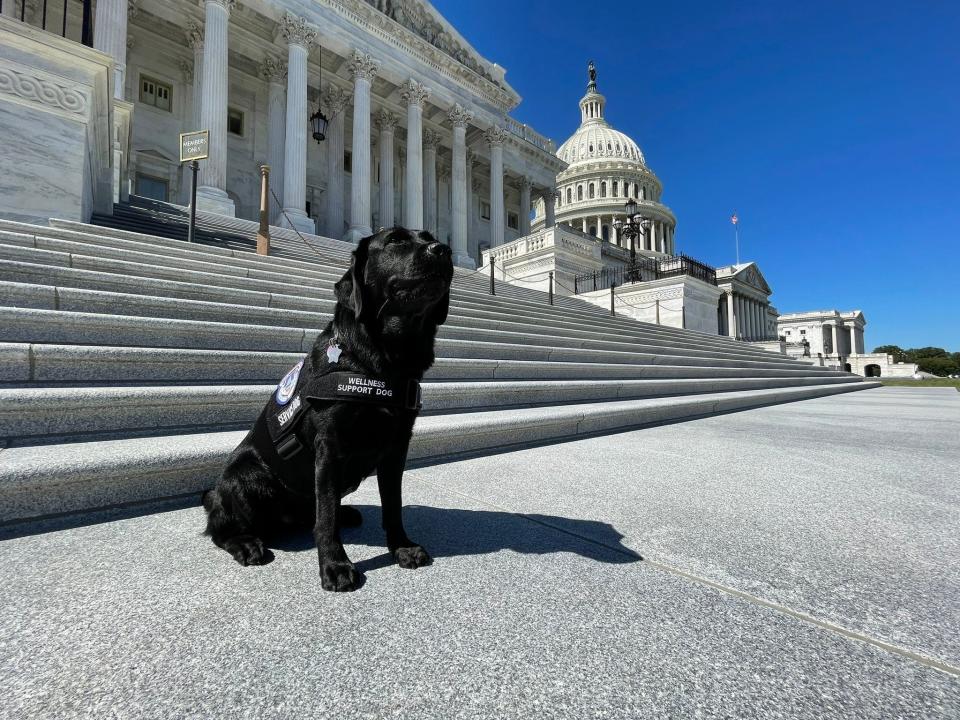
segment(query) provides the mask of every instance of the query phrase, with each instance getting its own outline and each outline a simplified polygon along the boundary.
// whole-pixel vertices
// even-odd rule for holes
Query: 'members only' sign
[[[209,130],[200,131],[180,134],[180,163],[191,161],[206,159],[209,157]]]

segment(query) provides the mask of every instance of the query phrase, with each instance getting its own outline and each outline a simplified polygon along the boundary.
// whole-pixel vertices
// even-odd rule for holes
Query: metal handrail
[[[619,268],[604,268],[598,271],[579,275],[574,278],[574,290],[575,294],[641,282],[671,277],[688,276],[717,286],[716,271],[713,267],[682,254],[663,258],[639,258],[633,263]]]

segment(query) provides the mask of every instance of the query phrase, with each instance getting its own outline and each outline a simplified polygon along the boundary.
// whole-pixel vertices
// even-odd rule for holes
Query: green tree
[[[893,345],[883,345],[875,348],[873,352],[876,353],[882,353],[892,355],[894,359],[894,362],[901,362],[904,352],[899,346]]]
[[[945,376],[960,372],[960,365],[949,356],[943,357],[928,356],[918,358],[916,361],[920,370],[926,372],[939,376]]]

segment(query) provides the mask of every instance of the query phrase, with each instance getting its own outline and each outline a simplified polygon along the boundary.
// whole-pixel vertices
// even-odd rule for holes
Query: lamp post
[[[619,218],[614,220],[614,226],[618,233],[630,241],[630,263],[627,276],[629,281],[635,282],[640,279],[639,269],[637,265],[636,240],[646,232],[650,225],[650,220],[643,217],[638,213],[639,208],[636,200],[630,197],[624,206],[624,212],[626,216],[626,222]]]
[[[309,119],[312,131],[312,136],[319,144],[324,141],[328,123],[328,120],[321,108],[318,104],[317,110],[311,115]]]

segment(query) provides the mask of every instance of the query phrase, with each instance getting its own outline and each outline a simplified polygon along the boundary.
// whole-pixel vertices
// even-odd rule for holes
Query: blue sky
[[[568,0],[434,0],[434,5],[483,56],[507,68],[507,79],[524,99],[512,115],[560,143],[573,132],[579,121],[577,102],[585,90],[587,59],[596,61],[599,90],[607,96],[607,120],[636,140],[664,185],[664,201],[678,215],[677,249],[714,265],[734,262],[734,238],[729,216],[735,209],[741,220],[741,259],[757,261],[774,290],[772,301],[781,312],[831,308],[864,310],[868,351],[879,345],[960,347],[960,2],[929,0],[917,2],[710,2],[675,0],[669,3],[587,2]]]

